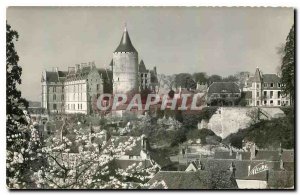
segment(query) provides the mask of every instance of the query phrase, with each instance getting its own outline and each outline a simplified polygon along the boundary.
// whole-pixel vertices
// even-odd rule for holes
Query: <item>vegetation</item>
[[[286,44],[284,50],[284,51],[281,68],[282,75],[281,79],[282,85],[283,83],[282,88],[283,94],[288,95],[290,95],[292,105],[294,101],[295,91],[295,58],[294,60],[295,54],[295,37],[294,39],[295,34],[294,29],[294,25],[293,25],[286,40]]]
[[[261,120],[257,123],[253,124],[248,128],[240,130],[236,133],[232,134],[222,141],[227,144],[229,143],[233,146],[238,148],[242,148],[242,143],[244,139],[255,142],[259,148],[276,148],[281,144],[282,148],[290,149],[294,148],[294,119],[293,108],[284,108],[286,115],[285,117],[268,120]]]

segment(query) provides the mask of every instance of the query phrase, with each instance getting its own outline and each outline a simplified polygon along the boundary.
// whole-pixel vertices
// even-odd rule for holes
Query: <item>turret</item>
[[[114,87],[113,90],[114,93],[126,93],[132,90],[137,90],[138,86],[138,53],[132,44],[127,30],[126,25],[119,45],[113,54],[112,66],[113,74]]]

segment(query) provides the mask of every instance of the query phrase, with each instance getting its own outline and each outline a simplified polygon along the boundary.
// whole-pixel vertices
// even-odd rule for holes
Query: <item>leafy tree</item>
[[[218,82],[222,81],[222,77],[218,75],[212,75],[208,78],[209,84],[210,84],[214,82]]]
[[[193,75],[193,79],[196,81],[194,82],[201,83],[207,83],[208,79],[208,77],[206,73],[204,72],[200,72],[198,73],[194,73]]]
[[[31,163],[29,161],[32,159],[29,153],[33,154],[32,151],[33,144],[30,140],[31,135],[35,135],[35,130],[32,125],[29,129],[29,124],[30,120],[28,114],[27,116],[25,110],[28,106],[28,103],[25,99],[21,97],[21,92],[17,89],[17,85],[21,84],[21,80],[22,68],[18,65],[19,59],[14,43],[19,37],[17,31],[13,30],[9,24],[6,24],[6,106],[6,127],[7,149],[6,167],[7,177],[7,186],[10,188],[25,188],[28,183],[28,175],[30,168]]]
[[[239,79],[235,76],[234,75],[230,75],[230,76],[223,78],[222,81],[227,82],[237,82],[238,80]]]
[[[175,86],[176,88],[180,87],[190,89],[195,89],[196,87],[196,83],[193,79],[192,75],[188,73],[180,73],[175,76]]]
[[[282,90],[285,95],[290,95],[292,105],[294,101],[295,75],[295,58],[294,60],[295,52],[295,48],[294,29],[294,24],[290,31],[288,37],[287,35],[286,44],[284,50],[284,55],[282,61],[281,69],[282,73],[281,81],[283,85],[282,86]]]

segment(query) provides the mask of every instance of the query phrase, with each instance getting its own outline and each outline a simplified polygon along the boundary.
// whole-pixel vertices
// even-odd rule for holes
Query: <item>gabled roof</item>
[[[208,93],[236,93],[240,93],[240,90],[238,84],[237,84],[233,82],[215,82],[211,84],[208,89]]]
[[[154,177],[148,181],[149,189],[209,189],[208,172],[206,171],[189,172],[181,171],[158,171],[160,172],[156,173]],[[163,181],[164,185],[160,185]]]
[[[133,45],[132,44],[127,30],[125,26],[125,28],[119,45],[115,51],[116,52],[134,52],[138,53],[137,52]]]

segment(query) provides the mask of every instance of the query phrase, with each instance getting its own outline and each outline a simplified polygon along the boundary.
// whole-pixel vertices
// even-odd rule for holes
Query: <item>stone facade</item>
[[[83,64],[78,64],[74,67],[69,67],[68,72],[64,72],[56,70],[52,72],[45,71],[42,78],[42,107],[49,113],[63,113],[72,114],[76,113],[89,114],[93,113],[93,105],[96,101],[96,98],[100,96],[103,92],[103,82],[102,75],[100,75],[94,63],[81,63]],[[57,76],[60,75],[61,77]]]

